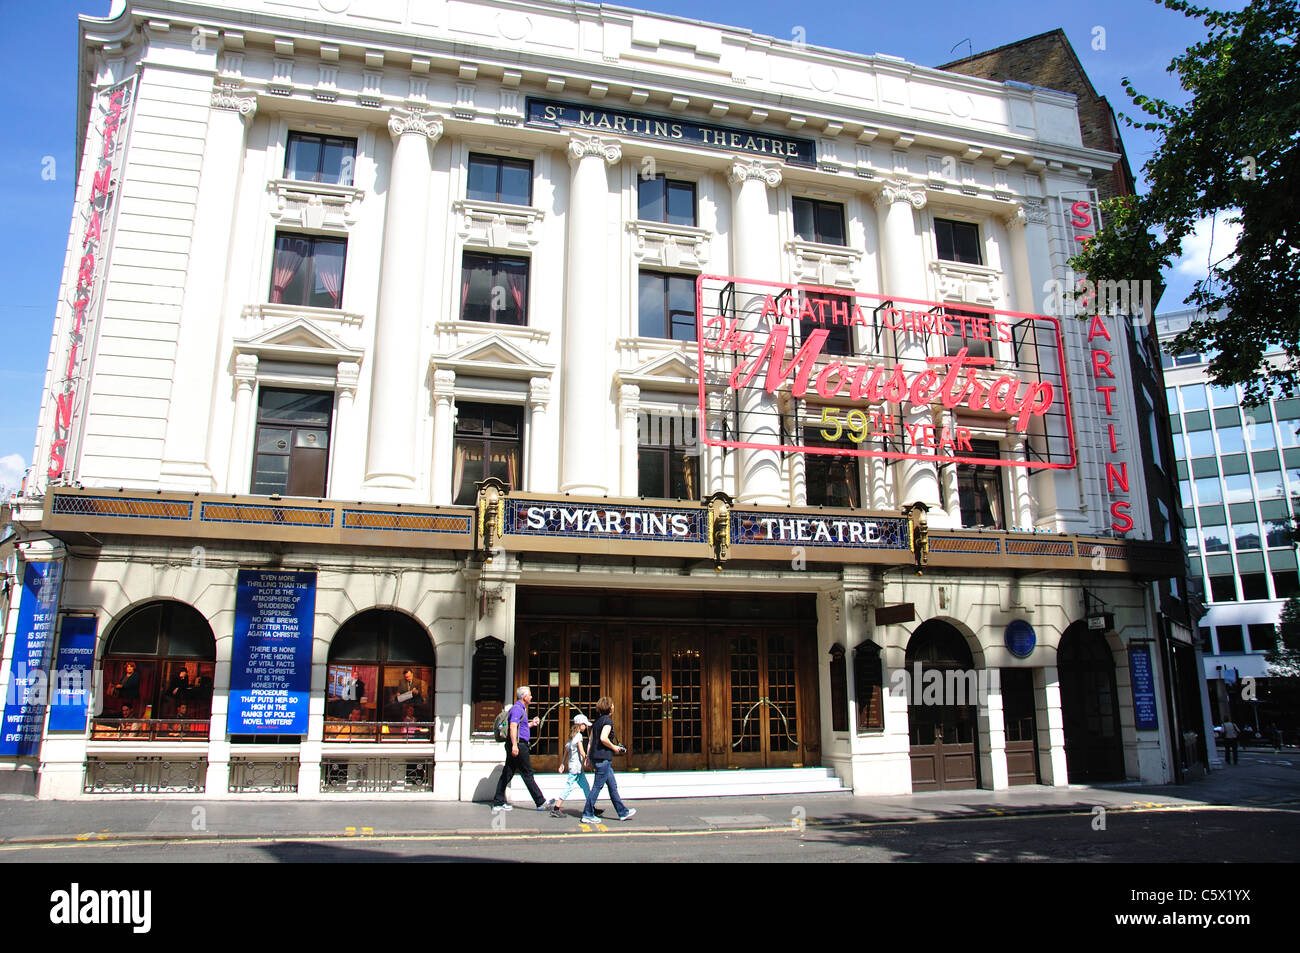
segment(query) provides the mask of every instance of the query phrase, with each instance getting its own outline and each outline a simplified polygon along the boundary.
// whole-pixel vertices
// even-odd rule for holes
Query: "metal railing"
[[[206,758],[173,760],[156,757],[140,757],[124,759],[109,759],[89,758],[86,763],[83,793],[109,794],[146,793],[160,794],[177,793],[201,793],[205,791],[207,764]]]
[[[321,765],[321,789],[323,793],[379,793],[402,792],[433,792],[434,758],[410,760],[375,757],[371,758],[323,758]]]

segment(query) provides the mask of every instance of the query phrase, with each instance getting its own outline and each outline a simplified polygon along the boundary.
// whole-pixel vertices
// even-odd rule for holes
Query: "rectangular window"
[[[337,309],[341,308],[341,298],[347,242],[343,239],[335,239],[283,233],[276,233],[270,303]]]
[[[800,342],[805,341],[810,334],[817,330],[826,330],[828,334],[821,349],[822,354],[846,356],[852,355],[851,323],[854,303],[851,298],[845,296],[828,295],[807,296],[806,302],[817,317],[800,319]]]
[[[528,206],[532,204],[533,165],[531,161],[486,155],[470,154],[468,168],[467,199],[471,200]]]
[[[477,497],[476,483],[495,476],[511,489],[521,489],[520,482],[522,451],[522,408],[487,404],[457,403],[453,451],[453,504],[458,505],[472,505]]]
[[[1285,599],[1295,595],[1300,595],[1300,576],[1294,568],[1272,572],[1275,597],[1279,599]]]
[[[970,528],[976,527],[998,529],[1006,529],[1002,487],[1002,467],[993,465],[958,464],[957,469],[958,489],[963,527]],[[970,455],[997,459],[1000,455],[999,446],[995,441],[973,440],[971,444],[972,451]]]
[[[847,245],[844,208],[842,204],[803,198],[793,198],[794,229],[796,236],[801,240],[823,244],[843,246]]]
[[[983,264],[980,246],[979,228],[976,224],[935,218],[934,223],[937,257],[942,260],[978,265]]]
[[[956,333],[945,336],[946,356],[955,356],[964,346],[971,358],[986,358],[992,356],[992,336],[994,332],[994,324],[991,314],[945,307],[943,311],[946,319]]]
[[[1238,653],[1244,651],[1243,626],[1237,625],[1235,626],[1216,626],[1216,633],[1220,653]]]
[[[1233,530],[1236,549],[1240,551],[1245,550],[1256,550],[1260,548],[1260,535],[1258,523],[1241,523],[1233,522]]]
[[[461,294],[461,320],[518,325],[527,325],[529,259],[465,252],[463,258]]]
[[[1226,524],[1212,524],[1202,526],[1201,531],[1203,547],[1206,552],[1225,552],[1229,549]]]
[[[1242,596],[1242,600],[1265,600],[1269,598],[1268,592],[1267,575],[1262,572],[1257,573],[1243,573],[1240,577]]]
[[[638,336],[687,341],[696,341],[696,280],[694,276],[678,275],[641,271],[639,275]]]
[[[1208,627],[1198,627],[1198,637],[1203,653],[1208,654],[1214,654],[1213,649],[1211,635],[1211,629]]]
[[[298,391],[262,388],[259,395],[252,492],[257,495],[279,495],[324,498],[326,494],[329,437],[334,393],[327,391]]]
[[[860,458],[846,455],[816,454],[805,454],[805,473],[806,503],[810,506],[830,506],[848,508],[859,508],[861,496]],[[834,442],[823,440],[814,427],[808,426],[804,442],[806,446],[833,447],[845,447],[844,441]]]
[[[1277,631],[1274,624],[1252,624],[1248,626],[1248,632],[1250,643],[1250,651],[1275,651],[1277,640]]]
[[[641,178],[638,182],[638,220],[695,227],[697,223],[696,206],[696,183],[669,179],[661,174],[648,178]]]
[[[1229,576],[1210,576],[1210,601],[1215,603],[1237,601],[1235,577]]]
[[[349,186],[353,185],[353,177],[357,143],[356,139],[300,132],[290,132],[286,152],[285,178],[297,180]]]
[[[1207,401],[1205,385],[1201,384],[1193,384],[1180,387],[1184,412],[1207,409]]]
[[[675,414],[644,413],[638,417],[639,426],[648,424],[638,445],[638,496],[649,498],[700,500],[699,466],[699,448],[696,419]]]

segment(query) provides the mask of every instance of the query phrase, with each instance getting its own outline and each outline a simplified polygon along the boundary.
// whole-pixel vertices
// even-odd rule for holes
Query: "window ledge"
[[[793,276],[797,282],[807,282],[829,286],[841,286],[851,291],[857,284],[864,252],[848,246],[833,245],[796,239],[786,243],[786,248],[791,257]]]
[[[710,233],[703,228],[664,223],[635,220],[626,225],[634,240],[633,254],[645,264],[657,264],[667,267],[704,267],[710,256]]]
[[[931,261],[931,269],[936,275],[936,296],[941,300],[956,300],[996,307],[1002,303],[1002,289],[1003,279],[1000,271],[988,266],[943,260]]]
[[[271,179],[267,187],[275,202],[271,215],[281,225],[299,225],[305,228],[346,232],[356,221],[358,207],[366,191],[355,187],[290,179]]]
[[[453,212],[459,219],[458,234],[466,245],[502,249],[533,249],[541,238],[540,226],[546,214],[543,210],[528,206],[463,199],[452,203]]]
[[[477,338],[496,334],[504,338],[544,344],[548,342],[552,334],[549,330],[526,326],[488,322],[455,320],[438,322],[434,326],[440,340],[445,336],[455,342],[450,349],[454,350]]]
[[[322,322],[359,327],[364,323],[364,314],[339,309],[271,303],[246,305],[241,313],[245,320],[261,320],[263,329],[277,326],[300,318],[315,322]]]

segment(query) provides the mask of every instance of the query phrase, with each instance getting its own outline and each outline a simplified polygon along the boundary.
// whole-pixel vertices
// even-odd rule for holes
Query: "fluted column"
[[[371,487],[400,491],[413,491],[417,480],[416,453],[421,383],[421,341],[429,195],[432,174],[431,151],[444,129],[440,120],[426,114],[393,112],[387,124],[395,144],[387,196],[373,370],[366,480]]]
[[[1025,232],[1028,222],[1028,212],[1024,206],[1019,206],[1005,220],[1010,242],[1010,253],[1015,289],[1015,310],[1027,313],[1038,313],[1035,295]]]
[[[777,164],[755,160],[735,160],[728,174],[733,196],[732,236],[733,274],[739,278],[773,280],[780,272],[774,219],[769,209],[768,191],[780,185],[783,173]],[[782,483],[780,454],[776,451],[740,448],[737,452],[737,498],[740,503],[780,504],[789,501]],[[780,444],[778,399],[764,390],[759,377],[735,397],[739,403],[740,429],[743,441],[770,444]],[[760,332],[764,325],[760,318],[762,301],[770,289],[737,282],[736,299],[742,331]]]
[[[208,454],[208,439],[221,347],[221,330],[238,187],[246,148],[246,133],[256,111],[256,94],[224,84],[212,91],[195,215],[189,248],[189,262],[177,341],[174,383],[170,397],[161,471],[163,485],[205,491],[217,489]]]
[[[640,387],[634,384],[622,384],[619,388],[619,434],[620,468],[619,495],[631,497],[637,496],[639,491],[638,457],[639,441]]]
[[[892,507],[892,501],[888,498],[887,473],[887,462],[884,458],[876,457],[867,458],[868,486],[867,499],[869,508],[880,510]]]
[[[608,431],[607,420],[610,380],[606,363],[607,313],[606,284],[609,277],[607,227],[609,192],[607,168],[621,161],[621,144],[597,137],[573,134],[568,144],[571,178],[567,229],[567,270],[563,340],[561,491],[583,495],[608,494]]]
[[[249,492],[250,488],[252,461],[247,454],[250,429],[253,423],[253,395],[257,381],[258,356],[252,354],[236,354],[235,359],[235,404],[229,456],[228,460],[227,487],[233,493]]]
[[[436,505],[448,505],[452,503],[452,483],[454,448],[454,394],[456,378],[455,371],[448,369],[439,369],[434,372],[433,390],[434,406],[434,422],[432,476],[431,482],[432,502]]]
[[[924,263],[913,210],[926,207],[925,192],[898,182],[885,185],[876,201],[883,241],[884,295],[924,300],[926,294]],[[931,461],[900,460],[895,504],[899,506],[921,501],[932,508],[944,509],[936,465]],[[928,355],[925,338],[920,334],[900,332],[897,337],[899,352],[896,357],[912,374],[923,369]],[[932,413],[928,406],[910,406],[902,415],[905,422],[912,426],[933,425]],[[929,521],[943,525],[946,521],[942,514],[932,514]],[[899,307],[915,307],[900,301]]]
[[[555,463],[554,454],[555,442],[547,425],[547,412],[552,397],[550,380],[544,376],[530,379],[528,392],[529,426],[528,436],[529,450],[528,483],[524,488],[531,492],[555,492]]]
[[[340,361],[336,368],[337,413],[331,435],[333,467],[329,481],[330,497],[338,499],[358,496],[361,446],[360,433],[356,423],[355,402],[360,372],[360,364],[356,361]]]

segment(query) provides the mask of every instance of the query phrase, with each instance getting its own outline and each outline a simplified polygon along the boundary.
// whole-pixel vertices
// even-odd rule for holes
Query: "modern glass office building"
[[[1276,626],[1285,600],[1300,591],[1296,547],[1290,532],[1292,513],[1300,507],[1300,398],[1275,399],[1257,406],[1244,405],[1240,387],[1217,387],[1209,380],[1210,353],[1164,354],[1167,405],[1170,413],[1187,534],[1186,540],[1192,585],[1200,584],[1208,611],[1199,626],[1212,707],[1219,718],[1227,684],[1241,677],[1264,677],[1270,673],[1264,656],[1276,643]],[[1186,328],[1197,312],[1188,310],[1157,316],[1158,335],[1163,343]]]

